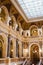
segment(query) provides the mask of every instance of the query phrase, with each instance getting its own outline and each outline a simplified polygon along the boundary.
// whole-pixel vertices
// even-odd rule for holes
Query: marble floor
[[[2,63],[0,63],[0,65],[25,65],[29,64],[30,65],[34,65],[32,64],[31,63],[31,62],[26,59],[27,60],[23,61],[18,62],[20,61],[16,62],[9,62],[8,64]],[[40,60],[38,64],[39,65],[43,65],[43,60]]]
[[[19,63],[15,62],[17,63],[13,62],[12,63],[4,64],[6,63],[1,63],[0,65],[22,65],[24,63],[22,62],[17,62]]]

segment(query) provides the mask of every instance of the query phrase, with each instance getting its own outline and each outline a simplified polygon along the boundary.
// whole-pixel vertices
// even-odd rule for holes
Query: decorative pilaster
[[[42,58],[43,56],[43,40],[42,42]]]
[[[38,30],[38,36],[41,36],[42,34],[42,29],[40,27]]]
[[[20,41],[18,41],[19,47],[19,57],[22,57],[22,42]]]
[[[16,39],[14,39],[13,44],[13,57],[16,57]]]

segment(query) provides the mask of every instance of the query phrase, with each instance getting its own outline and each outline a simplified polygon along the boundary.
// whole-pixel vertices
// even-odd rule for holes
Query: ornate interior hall
[[[43,65],[43,0],[0,0],[0,65]]]

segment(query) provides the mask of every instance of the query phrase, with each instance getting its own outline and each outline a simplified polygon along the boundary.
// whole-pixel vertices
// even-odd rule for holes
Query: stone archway
[[[39,48],[40,47],[36,44],[32,44],[30,48],[30,59],[34,62],[36,62],[40,60]]]

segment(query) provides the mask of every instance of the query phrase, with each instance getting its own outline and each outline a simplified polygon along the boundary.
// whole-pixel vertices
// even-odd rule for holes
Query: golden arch
[[[1,20],[4,22],[8,21],[9,14],[7,8],[5,6],[1,6]]]
[[[8,46],[8,42],[7,42],[8,40],[7,40],[7,36],[4,33],[0,33],[0,38],[1,38],[0,40],[2,41],[2,48],[4,49],[2,50],[2,55],[4,59],[5,57],[7,57],[7,46]],[[2,38],[1,37],[2,37]],[[2,39],[2,40],[1,39]]]
[[[33,63],[38,63],[40,60],[39,50],[39,46],[37,44],[33,44],[32,46],[31,44],[30,51],[30,58]]]
[[[36,45],[38,47],[39,51],[39,55],[41,58],[40,51],[40,45],[37,43],[31,43],[29,46],[29,57],[31,57],[31,53],[30,52],[32,46]]]
[[[30,35],[33,36],[38,36],[38,27],[36,25],[32,25],[30,28]]]

